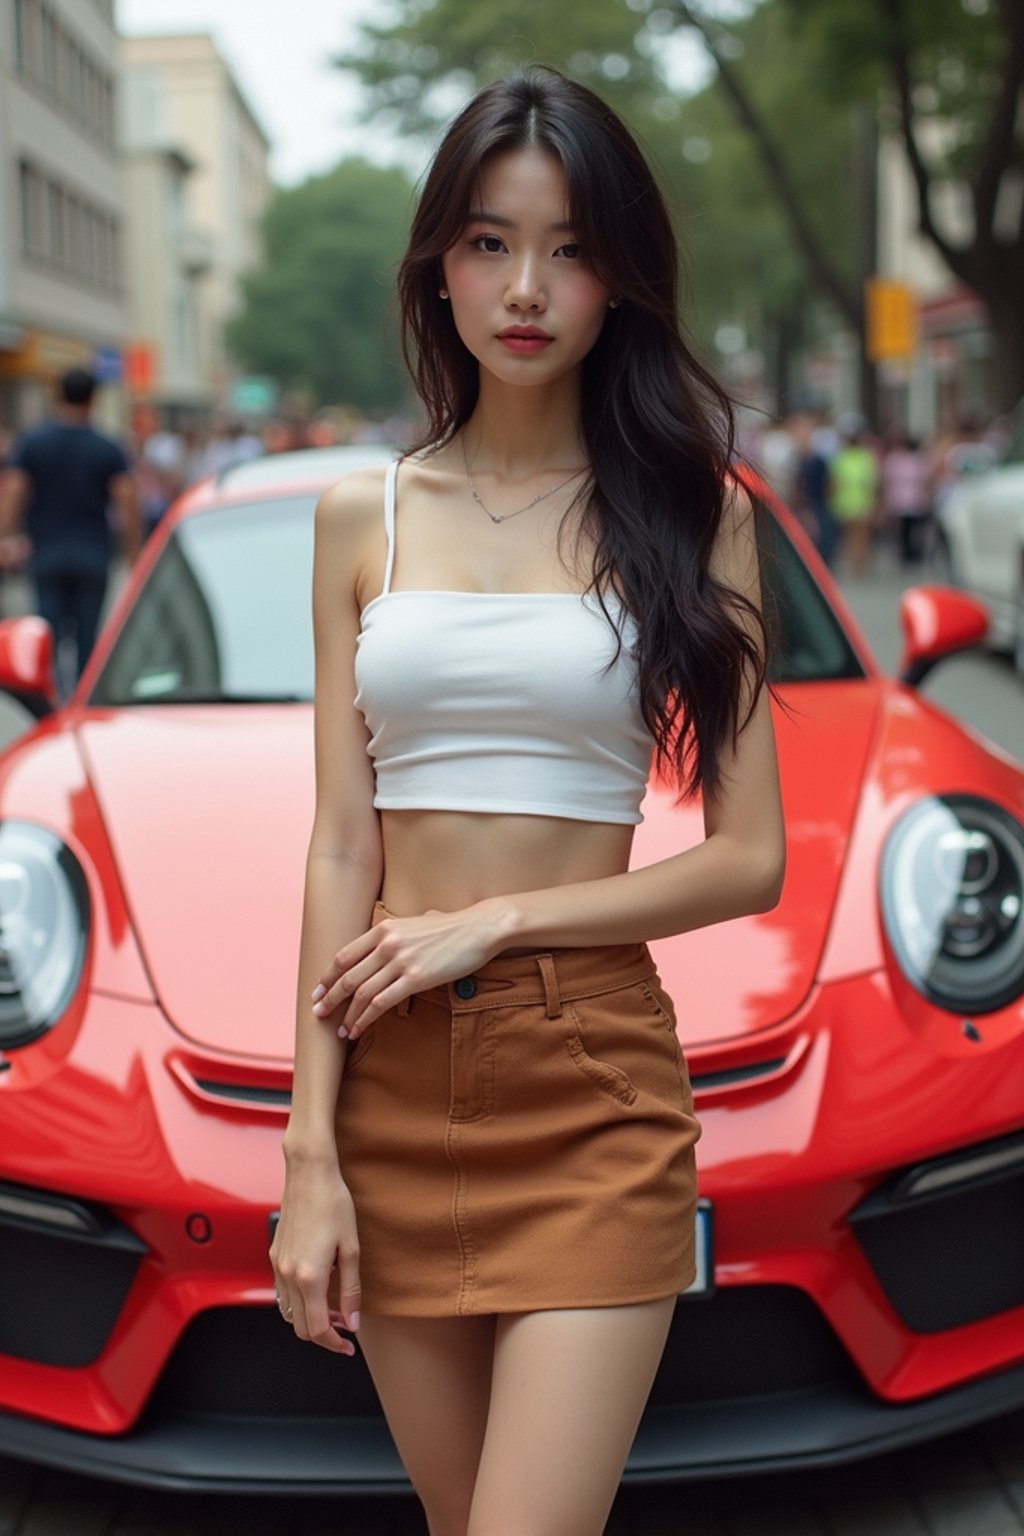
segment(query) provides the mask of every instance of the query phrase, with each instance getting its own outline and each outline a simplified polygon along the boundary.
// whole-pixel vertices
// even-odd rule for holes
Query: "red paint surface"
[[[62,834],[85,868],[94,915],[84,983],[63,1020],[40,1042],[10,1053],[11,1068],[0,1076],[0,1179],[100,1201],[139,1234],[149,1250],[108,1346],[94,1367],[70,1372],[0,1357],[0,1406],[98,1434],[120,1433],[138,1418],[180,1333],[195,1314],[214,1305],[272,1305],[266,1217],[281,1199],[283,1110],[216,1099],[198,1080],[287,1088],[303,863],[312,805],[311,710],[296,706],[91,711],[74,703],[0,758],[0,813],[31,818]],[[701,1192],[714,1201],[718,1284],[792,1284],[814,1298],[873,1392],[893,1401],[923,1395],[1024,1359],[1024,1308],[940,1335],[912,1335],[890,1309],[844,1218],[896,1166],[1016,1130],[1024,1119],[1024,1010],[1019,1003],[987,1016],[981,1044],[965,1040],[958,1019],[915,994],[894,966],[878,917],[879,852],[892,822],[921,794],[956,790],[983,794],[1024,817],[1023,773],[924,700],[879,676],[858,633],[850,630],[870,674],[865,680],[790,686],[776,718],[789,842],[787,886],[776,910],[658,943],[657,960],[676,1003],[693,1075],[775,1060],[771,1074],[699,1092]],[[692,844],[702,835],[699,807],[678,808],[657,787],[649,794],[633,860],[638,865]],[[184,1218],[199,1208],[210,1218],[213,1239],[200,1247],[188,1240]],[[124,615],[155,548],[149,548],[119,611]],[[204,486],[171,519],[214,495]],[[90,671],[101,666],[109,630]]]

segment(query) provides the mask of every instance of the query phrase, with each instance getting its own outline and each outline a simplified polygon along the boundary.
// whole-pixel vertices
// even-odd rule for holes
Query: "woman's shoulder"
[[[331,484],[319,497],[316,512],[318,530],[329,532],[335,529],[349,534],[368,528],[373,522],[382,522],[384,514],[385,482],[388,465],[376,465],[363,468],[348,474]]]

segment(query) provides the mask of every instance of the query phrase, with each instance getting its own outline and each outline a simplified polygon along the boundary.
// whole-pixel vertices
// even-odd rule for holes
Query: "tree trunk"
[[[878,270],[878,128],[876,107],[873,102],[862,102],[855,107],[853,116],[851,192],[855,211],[854,226],[857,232],[856,269],[862,302],[860,314],[858,380],[860,410],[872,426],[878,428],[878,378],[876,365],[868,356],[866,307],[863,301],[866,283]]]
[[[994,300],[990,298],[987,305],[993,336],[994,349],[991,375],[994,399],[997,411],[1004,414],[1010,411],[1024,398],[1024,303],[1019,294],[1007,293]]]

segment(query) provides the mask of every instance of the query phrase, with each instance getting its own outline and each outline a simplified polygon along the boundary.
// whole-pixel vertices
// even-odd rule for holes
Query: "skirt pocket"
[[[636,991],[650,1010],[653,1016],[663,1024],[670,1039],[672,1050],[685,1090],[690,1091],[690,1084],[687,1064],[677,1033],[675,1015],[671,1000],[655,978],[652,983],[642,982],[637,984]]]
[[[625,1105],[632,1105],[640,1093],[679,1108],[690,1108],[690,1088],[687,1070],[676,1033],[669,997],[644,981],[604,994],[582,999],[566,1008],[576,1029],[564,1042],[577,1068],[604,1092]]]
[[[637,1090],[626,1073],[621,1068],[595,1058],[588,1053],[579,1030],[579,1024],[574,1010],[569,1010],[578,1027],[576,1033],[565,1038],[565,1044],[571,1058],[579,1071],[601,1090],[623,1105],[632,1105],[637,1097]]]

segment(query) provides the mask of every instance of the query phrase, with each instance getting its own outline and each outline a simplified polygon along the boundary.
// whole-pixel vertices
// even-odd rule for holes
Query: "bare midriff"
[[[456,911],[483,899],[603,878],[627,870],[634,828],[632,824],[611,824],[533,815],[427,810],[382,810],[381,815],[385,874],[380,901],[396,916],[410,916],[429,910]],[[510,948],[505,954],[529,952]]]

